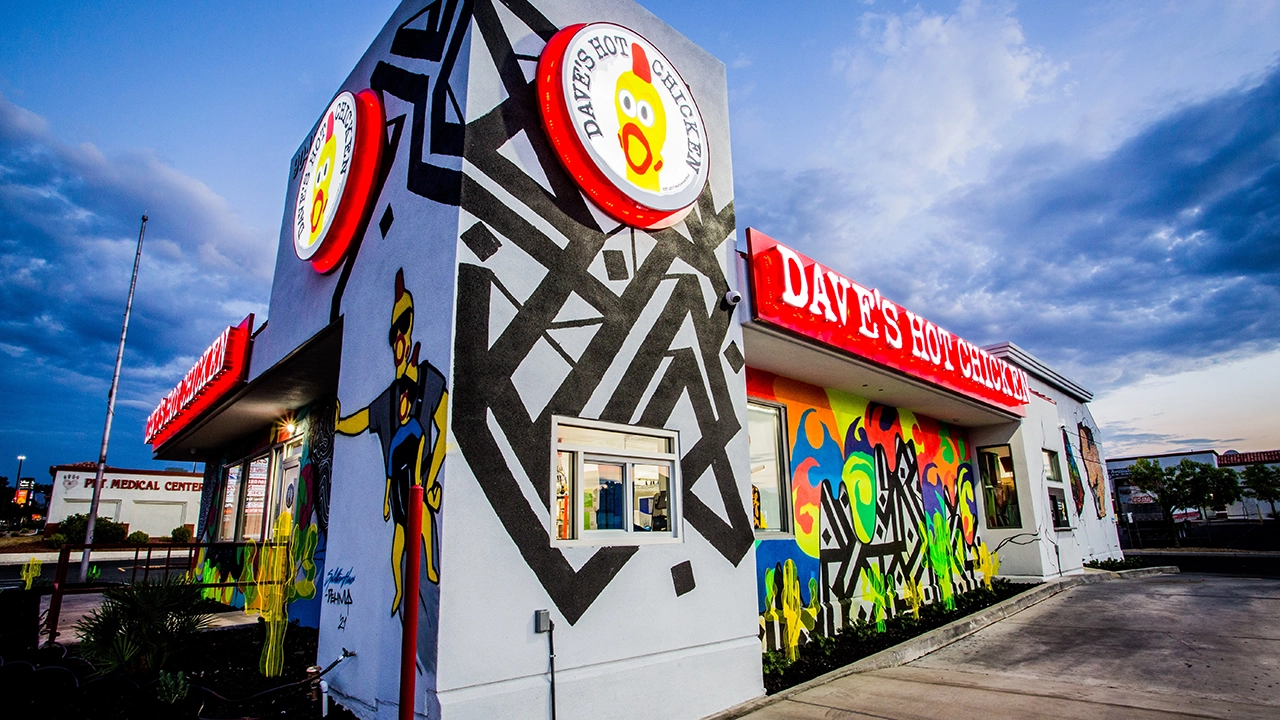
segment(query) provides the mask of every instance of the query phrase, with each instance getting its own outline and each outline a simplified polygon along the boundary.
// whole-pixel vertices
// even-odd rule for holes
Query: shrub
[[[118,544],[125,540],[126,534],[124,525],[106,517],[99,516],[95,524],[94,543],[101,543]],[[87,514],[75,514],[67,517],[58,526],[58,534],[63,535],[67,538],[66,542],[81,543],[85,535],[87,523]]]
[[[46,539],[45,542],[48,546],[55,548],[59,548],[70,541],[67,536],[60,532],[58,532]]]
[[[190,689],[183,672],[179,671],[176,675],[171,675],[161,669],[157,683],[157,697],[163,703],[171,705],[175,704],[187,696]]]
[[[142,531],[134,531],[125,538],[126,543],[137,545],[144,545],[148,543],[150,539],[150,535]]]
[[[173,528],[170,534],[170,538],[173,543],[187,543],[191,542],[193,535],[192,531],[184,525]]]
[[[104,603],[77,622],[76,631],[83,638],[79,648],[80,655],[96,665],[102,675],[117,672],[140,677],[156,676],[174,655],[189,643],[195,634],[209,625],[211,617],[202,611],[206,604],[202,602],[201,589],[180,576],[109,588],[103,592]]]
[[[1085,567],[1110,571],[1116,571],[1142,568],[1146,566],[1145,560],[1141,557],[1133,557],[1120,560],[1110,559],[1099,561],[1095,560],[1084,563]]]

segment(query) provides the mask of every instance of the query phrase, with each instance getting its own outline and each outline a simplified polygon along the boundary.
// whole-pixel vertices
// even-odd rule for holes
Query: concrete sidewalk
[[[65,644],[77,643],[82,639],[75,631],[75,625],[84,617],[102,604],[102,593],[66,594],[62,600],[58,623],[58,642]],[[213,615],[209,629],[228,627],[256,623],[258,619],[257,614],[248,614],[241,610],[236,610]],[[51,597],[47,595],[41,598],[41,611],[42,617],[48,611]],[[42,632],[41,637],[42,644],[47,638],[47,633]]]
[[[1103,718],[1280,718],[1280,580],[1183,574],[1076,586],[905,665],[850,674],[806,689],[740,717],[752,720],[875,718],[891,720],[953,719],[958,716],[1097,720]]]

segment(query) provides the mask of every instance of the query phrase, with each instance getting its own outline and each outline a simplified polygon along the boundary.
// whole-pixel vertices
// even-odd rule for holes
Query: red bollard
[[[422,486],[415,485],[410,488],[405,544],[405,560],[404,589],[401,603],[403,634],[402,638],[401,671],[399,703],[399,720],[413,720],[415,707],[416,659],[419,608],[420,570],[422,546],[422,527],[424,507],[424,492]]]

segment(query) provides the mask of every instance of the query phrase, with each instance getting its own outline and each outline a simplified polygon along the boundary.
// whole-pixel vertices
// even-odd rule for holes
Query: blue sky
[[[1205,446],[1245,450],[1279,447],[1280,281],[1280,6],[1264,2],[882,2],[742,3],[657,0],[641,3],[727,63],[738,217],[979,343],[1013,340],[1098,393],[1094,409],[1108,454]],[[266,307],[290,155],[396,4],[329,0],[292,5],[257,3],[0,3],[0,403],[0,475],[20,452],[30,457],[23,473],[42,476],[47,465],[96,458],[139,215],[151,215],[110,458],[125,467],[152,465],[141,437],[144,417],[223,327]]]

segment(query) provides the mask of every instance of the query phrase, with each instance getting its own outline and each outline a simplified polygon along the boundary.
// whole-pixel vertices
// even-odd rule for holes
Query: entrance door
[[[280,514],[286,511],[290,513],[291,518],[296,519],[300,502],[299,494],[301,490],[299,485],[302,442],[294,442],[284,447],[281,460],[280,471],[277,493],[274,504],[276,511],[273,518],[278,518]]]

